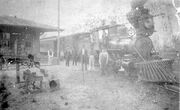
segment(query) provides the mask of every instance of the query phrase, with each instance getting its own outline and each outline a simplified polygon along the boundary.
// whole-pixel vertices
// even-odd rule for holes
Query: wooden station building
[[[8,58],[24,58],[28,56],[28,54],[32,54],[37,59],[39,59],[40,47],[40,35],[44,33],[44,32],[57,31],[57,28],[56,28],[49,26],[35,23],[35,22],[18,18],[16,17],[5,16],[1,16],[0,19],[0,54]]]
[[[44,33],[45,32],[58,31],[58,29],[53,27],[41,24],[36,23],[32,21],[21,19],[16,17],[6,16],[0,16],[0,54],[6,59],[13,59],[22,61],[26,59],[27,59],[29,54],[33,55],[35,60],[38,61],[39,61],[40,57],[40,35]],[[19,63],[16,62],[16,72],[18,75],[20,67]]]

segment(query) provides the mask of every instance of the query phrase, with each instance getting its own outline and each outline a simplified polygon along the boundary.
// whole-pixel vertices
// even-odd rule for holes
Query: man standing
[[[52,63],[52,59],[53,61],[54,54],[52,50],[48,50],[48,65],[51,65]]]
[[[95,54],[93,48],[91,48],[89,59],[89,69],[90,71],[95,69],[94,64],[95,60],[94,56]]]
[[[99,55],[99,62],[102,76],[103,75],[105,75],[105,73],[107,66],[109,58],[109,56],[106,50],[107,49],[102,49],[102,51]]]
[[[69,66],[70,58],[71,58],[71,54],[70,50],[67,50],[66,54],[65,58],[66,56],[66,66],[70,67]]]
[[[77,61],[78,57],[77,50],[75,48],[72,53],[73,59],[73,65],[77,66]]]
[[[63,61],[64,59],[64,52],[62,50],[60,53],[60,61]]]
[[[84,48],[84,44],[81,52],[81,59],[82,67],[82,71],[87,70],[88,56],[87,50]]]

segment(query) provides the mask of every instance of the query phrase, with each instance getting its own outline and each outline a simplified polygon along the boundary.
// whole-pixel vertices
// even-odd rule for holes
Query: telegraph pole
[[[59,62],[60,57],[60,38],[59,40],[60,36],[60,20],[59,22],[60,18],[60,0],[58,0],[58,30],[57,43],[57,52],[58,64],[60,61]]]

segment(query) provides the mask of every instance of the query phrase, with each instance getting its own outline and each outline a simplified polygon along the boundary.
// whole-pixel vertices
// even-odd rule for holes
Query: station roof
[[[78,32],[80,33],[75,33],[61,36],[59,38],[73,37],[87,38],[90,34],[89,32]],[[46,41],[53,40],[57,40],[57,35],[53,34],[55,35],[51,34],[53,35],[47,35],[46,33],[44,34],[40,37],[41,42],[42,41]]]
[[[61,36],[62,37],[68,37],[81,36],[85,36],[91,34],[88,32],[78,32],[80,33],[75,33],[67,35]]]
[[[0,29],[4,31],[13,32],[15,31],[16,32],[22,31],[22,29],[26,29],[35,30],[42,32],[58,31],[58,28],[56,27],[51,26],[37,23],[33,21],[23,19],[15,17],[9,16],[0,16]],[[61,28],[59,31],[63,31]]]
[[[124,24],[117,24],[115,25],[106,25],[95,28],[92,30],[90,31],[94,31],[103,30],[115,27],[119,27],[122,26],[123,28]]]
[[[42,41],[52,41],[53,39],[53,41],[56,40],[57,40],[57,36],[51,36],[47,37],[43,37],[39,39]]]

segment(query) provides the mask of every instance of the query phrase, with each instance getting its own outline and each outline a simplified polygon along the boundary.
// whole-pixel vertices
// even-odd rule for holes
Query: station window
[[[9,54],[6,52],[9,52],[10,44],[10,34],[8,33],[0,33],[0,53],[5,54]]]
[[[31,47],[31,42],[26,42],[25,45],[27,47]]]

